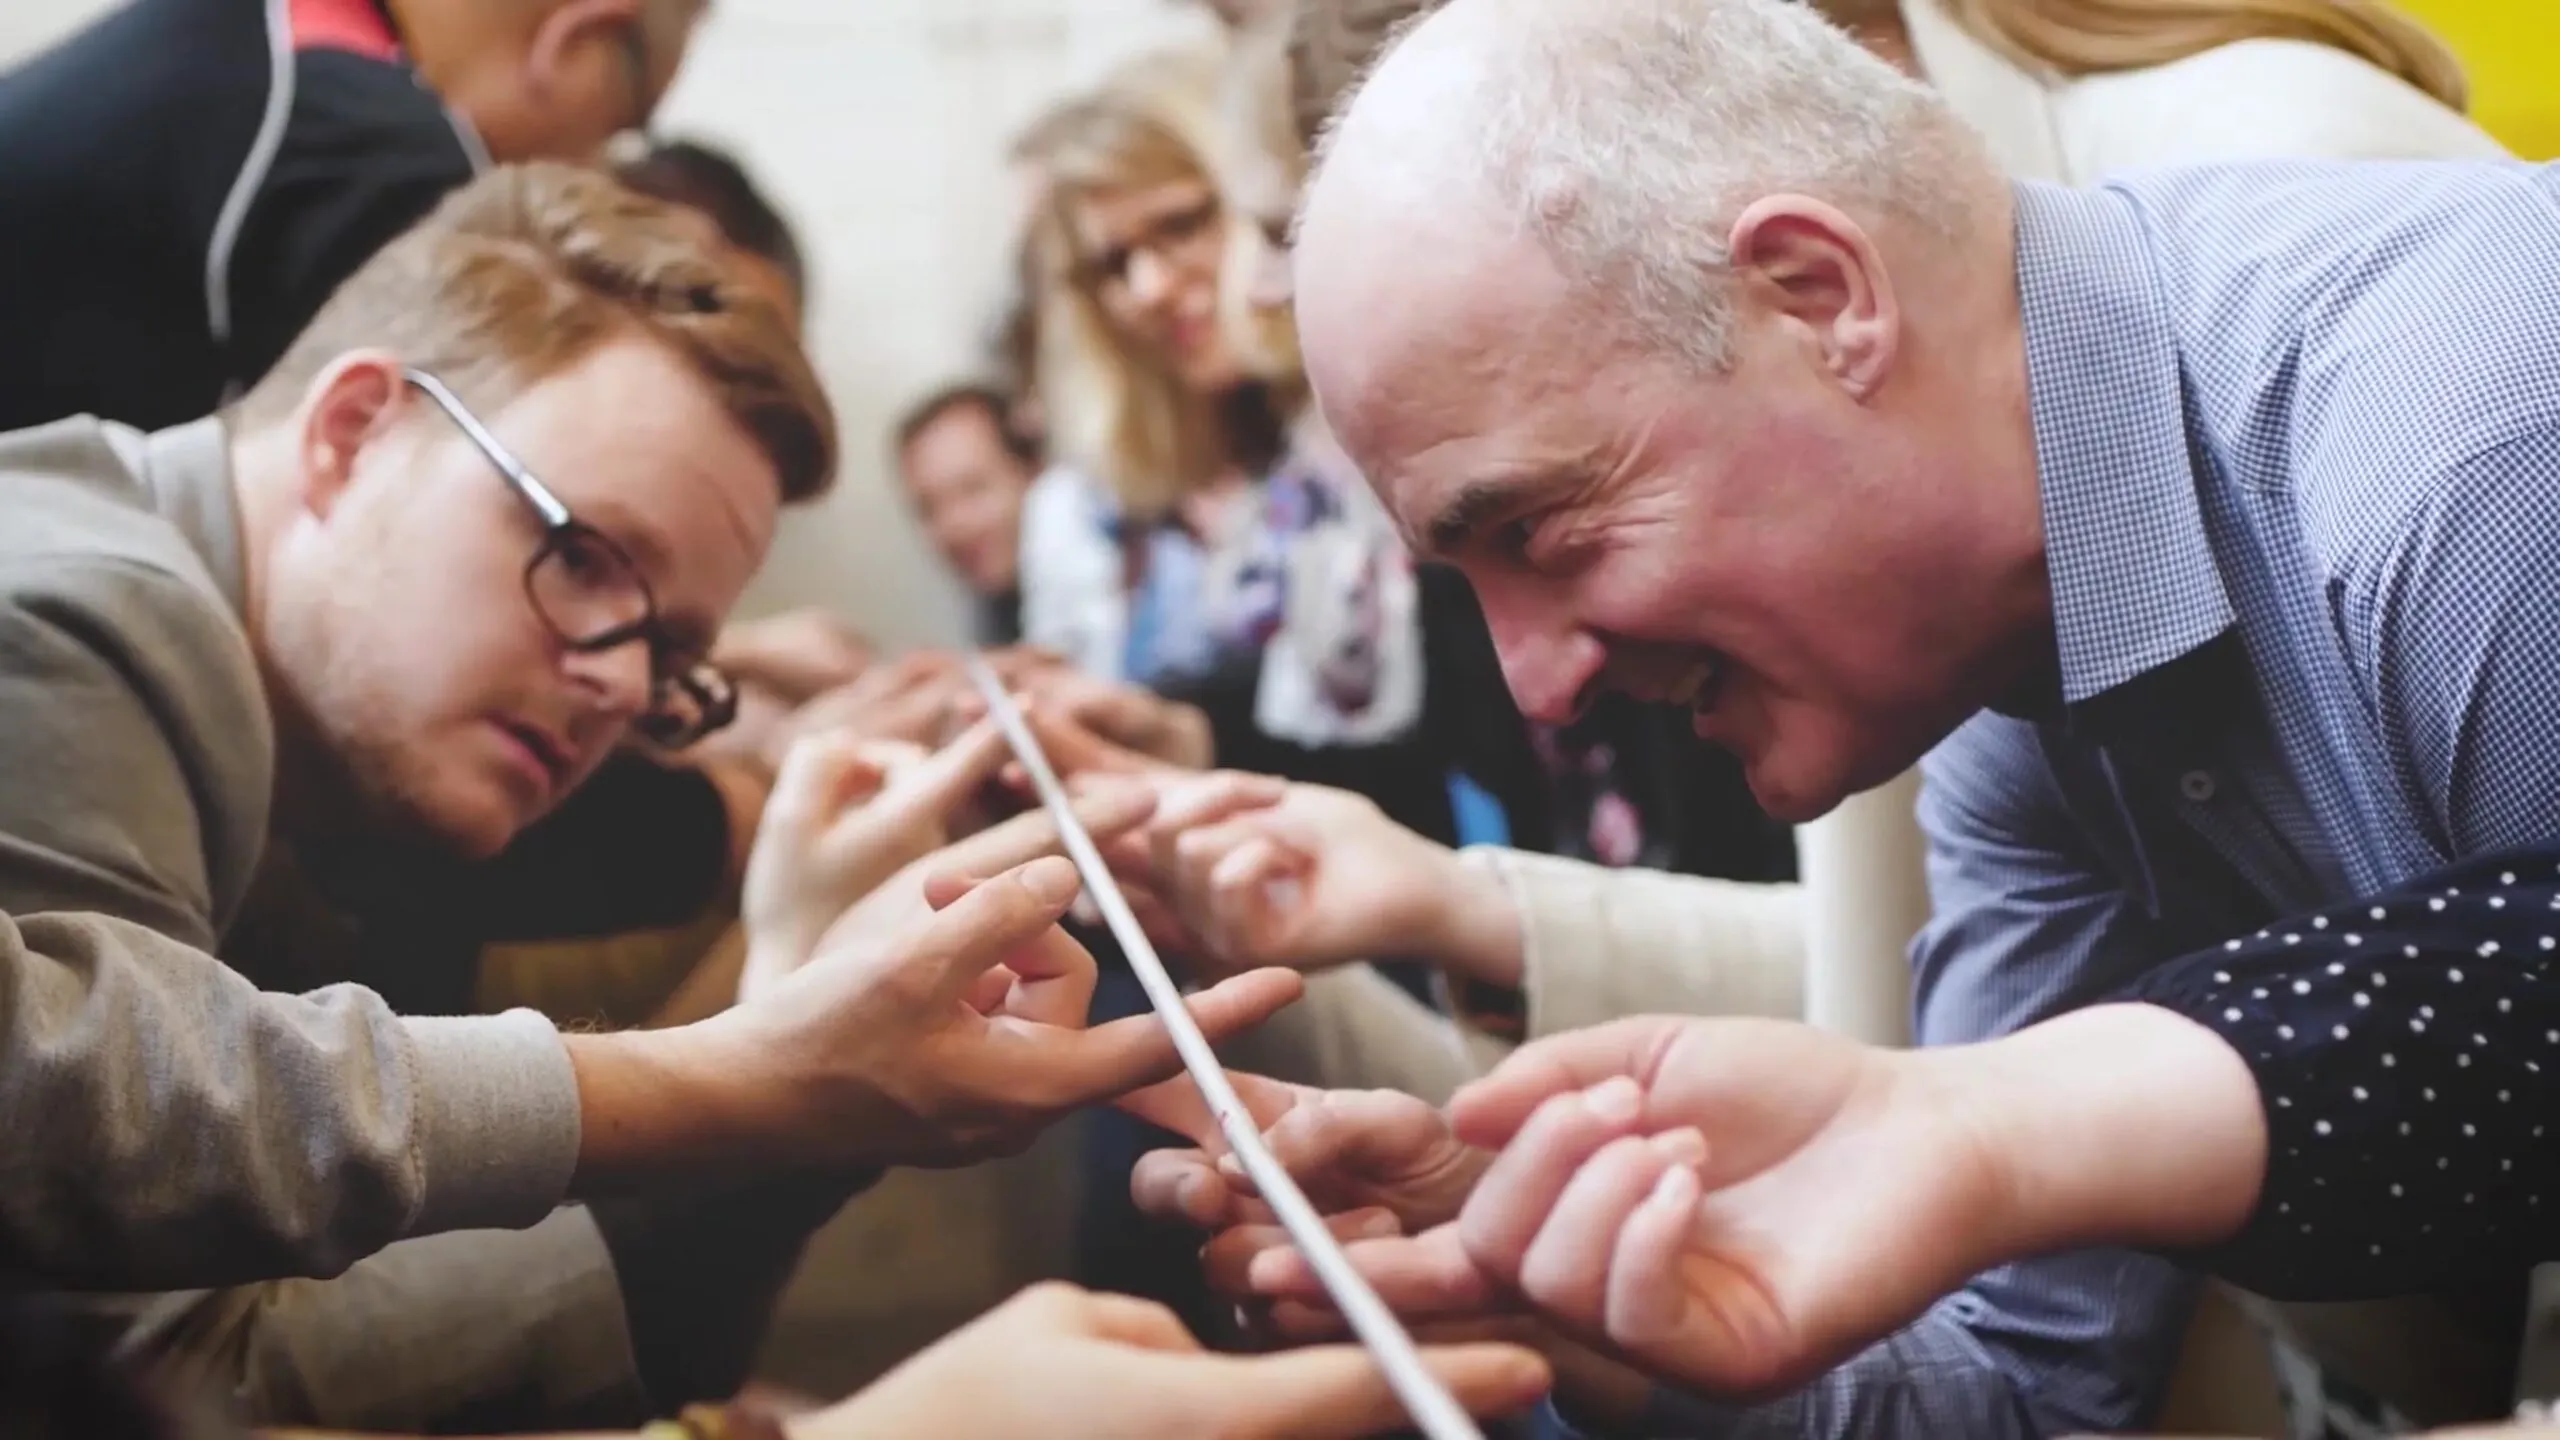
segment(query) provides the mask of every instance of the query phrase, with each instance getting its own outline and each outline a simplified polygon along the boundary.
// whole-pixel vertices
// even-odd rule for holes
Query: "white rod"
[[[1359,1274],[1313,1207],[1264,1145],[1259,1129],[1187,1008],[1181,992],[1141,928],[1102,856],[1078,820],[1042,749],[992,670],[974,654],[968,661],[971,677],[1058,829],[1068,855],[1171,1036],[1180,1057],[1243,1169],[1319,1278],[1359,1339],[1367,1346],[1412,1419],[1430,1440],[1483,1440],[1480,1429],[1424,1365],[1409,1333]]]

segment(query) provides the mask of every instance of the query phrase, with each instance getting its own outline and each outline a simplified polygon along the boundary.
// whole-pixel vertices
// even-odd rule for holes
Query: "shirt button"
[[[2210,771],[2197,770],[2188,772],[2182,776],[2179,783],[2181,792],[2187,800],[2197,803],[2209,802],[2215,797],[2218,788],[2216,779]]]

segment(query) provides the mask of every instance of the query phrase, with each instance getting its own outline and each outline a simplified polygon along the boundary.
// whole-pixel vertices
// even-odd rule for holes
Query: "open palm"
[[[1351,1252],[1388,1302],[1418,1319],[1501,1313],[1521,1308],[1695,1391],[1745,1397],[1798,1384],[1919,1313],[1976,1269],[1976,1218],[1988,1204],[1986,1173],[1957,1117],[1927,1094],[1926,1074],[1836,1036],[1781,1022],[1641,1017],[1529,1045],[1452,1105],[1460,1136],[1500,1150],[1455,1222],[1418,1236],[1361,1242]],[[1265,1262],[1255,1286],[1265,1294],[1306,1295],[1314,1279],[1292,1255]]]

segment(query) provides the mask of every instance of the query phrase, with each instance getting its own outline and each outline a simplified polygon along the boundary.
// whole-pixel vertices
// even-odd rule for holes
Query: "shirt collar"
[[[2004,173],[2021,178],[2060,181],[2069,178],[2054,116],[2054,77],[2022,66],[1971,35],[1934,0],[1902,0],[1900,11],[1914,58],[1922,75],[1960,117],[1977,132]]]
[[[153,510],[175,527],[202,561],[237,616],[246,618],[246,571],[236,491],[232,480],[228,427],[217,415],[142,436],[133,468],[150,497]]]
[[[2198,491],[2200,481],[2183,411],[2183,382],[2173,328],[2130,201],[2109,191],[2077,192],[2031,182],[2016,183],[2016,268],[2062,700],[2073,707],[2190,653],[2227,629],[2236,617],[2207,539]]]

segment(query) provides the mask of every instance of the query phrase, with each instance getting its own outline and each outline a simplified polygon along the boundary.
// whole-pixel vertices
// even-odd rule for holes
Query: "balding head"
[[[1394,44],[1327,135],[1301,216],[1295,264],[1302,343],[1323,412],[1418,547],[1458,562],[1484,598],[1515,694],[1533,715],[1562,720],[1604,687],[1700,705],[1699,730],[1741,752],[1762,800],[1781,815],[1807,816],[1896,771],[1987,696],[1985,633],[2011,576],[1974,550],[2035,535],[2031,450],[2007,434],[1992,455],[1952,417],[1992,407],[2015,367],[2005,187],[1969,133],[1932,93],[1789,0],[1450,0]]]

